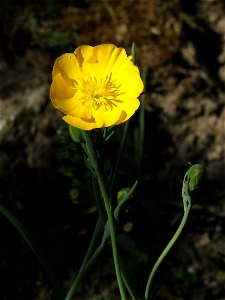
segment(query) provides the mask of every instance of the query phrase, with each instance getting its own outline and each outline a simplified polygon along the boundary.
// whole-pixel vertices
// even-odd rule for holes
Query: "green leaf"
[[[82,134],[82,130],[78,128],[74,127],[70,125],[69,128],[69,132],[71,137],[73,141],[79,143],[83,143],[85,142]]]

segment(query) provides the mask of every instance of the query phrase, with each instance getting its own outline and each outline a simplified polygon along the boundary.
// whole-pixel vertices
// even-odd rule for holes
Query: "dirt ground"
[[[132,279],[142,300],[145,282],[151,265],[175,230],[182,208],[180,201],[182,178],[188,167],[188,162],[204,164],[207,172],[205,179],[193,205],[189,222],[183,234],[159,272],[162,281],[155,299],[162,300],[225,300],[225,246],[224,233],[225,207],[225,4],[223,0],[129,0],[123,1],[111,0],[59,1],[55,0],[37,1],[11,1],[3,0],[0,15],[1,44],[0,71],[0,158],[1,202],[15,213],[31,232],[53,265],[65,290],[77,271],[89,241],[96,215],[90,212],[88,201],[74,204],[68,194],[71,182],[62,169],[69,160],[61,161],[56,152],[63,147],[57,139],[63,131],[60,114],[53,109],[48,96],[53,62],[62,53],[74,51],[77,46],[85,44],[92,45],[111,43],[124,47],[130,54],[132,42],[136,44],[137,63],[142,73],[146,71],[145,126],[145,136],[142,175],[138,193],[141,200],[132,207],[124,222],[119,237],[120,250],[129,270],[135,271],[136,275]],[[25,243],[7,220],[1,215],[0,220],[1,250],[0,274],[3,279],[0,298],[6,300],[38,300],[57,299],[52,292],[48,280]],[[74,299],[101,300],[119,299],[111,258],[110,249],[106,249],[90,271],[79,289],[79,295]],[[76,176],[80,180],[85,178],[82,167],[78,165]],[[131,172],[126,184],[135,181],[135,174]],[[80,200],[85,194],[85,187],[80,187]],[[131,153],[123,163],[133,159]],[[121,174],[122,178],[128,178],[127,174]]]

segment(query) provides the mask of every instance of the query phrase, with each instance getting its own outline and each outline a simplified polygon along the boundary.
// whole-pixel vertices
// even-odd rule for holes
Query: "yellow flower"
[[[52,75],[52,82],[50,90],[50,97],[54,106],[65,114],[64,121],[73,126],[85,130],[106,127],[119,124],[129,119],[135,112],[138,108],[140,103],[137,98],[143,90],[143,85],[138,68],[131,61],[132,57],[127,55],[125,49],[119,48],[112,44],[103,44],[93,47],[86,45],[78,47],[73,53],[66,53],[57,58],[54,64]]]

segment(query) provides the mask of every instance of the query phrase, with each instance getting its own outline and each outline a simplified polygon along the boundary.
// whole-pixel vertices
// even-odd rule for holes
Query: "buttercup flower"
[[[102,44],[94,47],[86,45],[78,47],[73,53],[66,53],[57,58],[54,64],[52,75],[52,82],[50,90],[50,98],[54,106],[65,114],[63,117],[64,121],[73,126],[85,130],[106,127],[113,125],[117,125],[129,119],[135,112],[138,108],[140,103],[138,97],[143,90],[143,85],[138,68],[131,61],[132,57],[127,55],[125,49],[119,48],[112,44]]]

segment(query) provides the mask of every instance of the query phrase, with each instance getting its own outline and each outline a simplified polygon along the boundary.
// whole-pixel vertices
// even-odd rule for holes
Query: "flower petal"
[[[114,72],[124,63],[130,60],[131,59],[127,57],[125,49],[116,47],[115,45],[111,44],[103,44],[95,47],[98,54],[99,60],[99,69],[100,69],[105,72],[104,73],[109,75],[109,74]]]
[[[74,102],[72,97],[73,97],[75,92],[73,86],[69,80],[64,80],[59,72],[54,78],[52,84],[50,88],[50,99],[51,99],[54,106],[59,109],[66,113],[72,109],[74,108]]]
[[[79,47],[75,49],[74,54],[78,62],[80,67],[82,67],[82,65],[88,62],[91,63],[98,63],[97,56],[93,56],[94,52],[94,47],[87,45],[82,45],[84,46],[79,46]]]
[[[92,113],[95,120],[102,124],[101,128],[102,127],[107,127],[116,124],[118,120],[119,120],[121,116],[122,110],[116,107],[115,106],[112,110],[106,111],[101,107],[100,107],[96,110],[92,109]]]
[[[61,73],[62,77],[66,79],[68,78],[76,80],[75,79],[78,77],[82,76],[79,64],[74,54],[75,53],[67,53],[62,55],[57,59],[56,59],[53,70],[53,79],[56,73]]]
[[[126,116],[124,116],[124,119],[119,121],[116,123],[114,124],[119,124],[128,120],[135,112],[139,107],[140,105],[140,101],[137,99],[132,99],[134,100],[129,100],[125,102],[125,101],[120,104],[119,107],[122,110],[126,113]]]
[[[113,74],[113,78],[115,78],[117,83],[121,85],[120,89],[122,93],[124,90],[124,92],[120,97],[121,100],[126,101],[130,99],[134,99],[138,97],[140,95],[144,88],[143,82],[141,79],[138,69],[133,67],[134,68],[122,68],[115,74]]]
[[[78,118],[67,115],[61,118],[67,123],[75,127],[85,130],[91,130],[95,128],[100,128],[102,127],[101,124],[94,122],[96,121],[91,122],[84,119]]]

